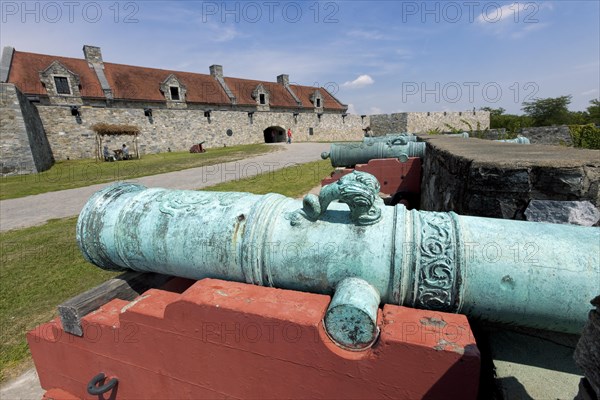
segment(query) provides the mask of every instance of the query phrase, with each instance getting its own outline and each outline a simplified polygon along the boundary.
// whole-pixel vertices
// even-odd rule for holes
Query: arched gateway
[[[279,126],[270,126],[263,131],[265,143],[269,143],[284,142],[287,140],[286,134],[286,130]]]

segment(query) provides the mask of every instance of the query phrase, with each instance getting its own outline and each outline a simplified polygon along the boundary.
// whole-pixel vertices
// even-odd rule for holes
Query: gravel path
[[[281,144],[273,145],[282,147],[282,151],[271,153],[237,161],[133,179],[132,181],[151,187],[162,187],[176,189],[198,189],[227,181],[245,178],[272,171],[293,165],[320,160],[320,153],[329,149],[329,143],[295,143],[291,145]],[[104,183],[80,188],[51,192],[14,199],[0,201],[0,231],[4,231],[43,224],[50,219],[68,217],[78,215],[83,206],[92,194],[111,183]]]

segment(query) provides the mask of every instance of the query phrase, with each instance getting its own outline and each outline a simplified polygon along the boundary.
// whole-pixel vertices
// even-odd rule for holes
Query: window
[[[71,93],[68,80],[67,77],[54,77],[55,84],[57,93],[60,94],[65,94],[70,95]]]
[[[262,105],[266,104],[265,94],[260,94],[259,99],[260,104]]]
[[[179,101],[180,99],[179,92],[179,88],[177,87],[171,86],[170,88],[171,100],[175,101]]]
[[[321,107],[321,100],[322,99],[318,98],[316,100],[316,107],[319,108]]]

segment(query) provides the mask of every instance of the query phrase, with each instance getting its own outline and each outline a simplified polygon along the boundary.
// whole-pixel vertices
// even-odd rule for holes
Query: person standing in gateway
[[[287,143],[290,144],[291,144],[292,140],[292,133],[291,128],[288,128],[287,135]]]

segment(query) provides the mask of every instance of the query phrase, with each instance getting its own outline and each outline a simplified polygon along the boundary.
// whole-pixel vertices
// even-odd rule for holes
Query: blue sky
[[[458,1],[322,1],[261,1],[239,2],[203,1],[59,1],[27,2],[2,0],[1,6],[0,44],[14,46],[17,50],[82,58],[82,44],[101,46],[104,60],[109,62],[205,73],[211,64],[222,64],[226,76],[274,81],[278,74],[287,73],[293,83],[324,86],[350,107],[350,112],[361,114],[387,113],[409,111],[462,111],[485,106],[506,108],[508,112],[520,113],[521,102],[537,97],[553,97],[572,94],[571,110],[584,110],[592,99],[600,97],[600,1],[542,1],[520,2]]]

